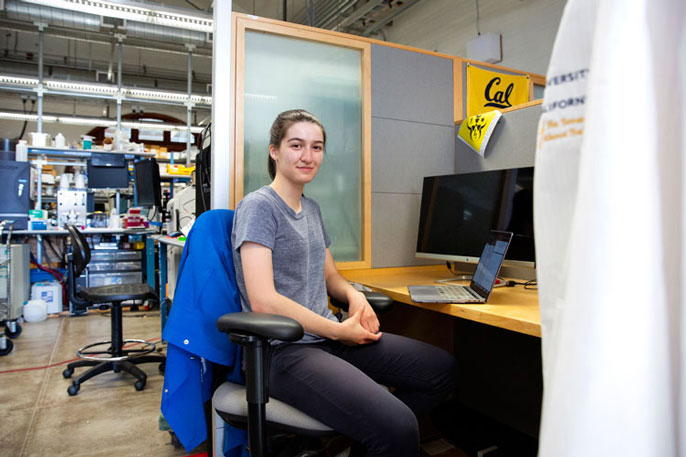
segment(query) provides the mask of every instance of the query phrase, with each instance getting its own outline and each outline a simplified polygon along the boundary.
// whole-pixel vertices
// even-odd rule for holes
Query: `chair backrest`
[[[91,255],[90,248],[84,235],[73,225],[66,225],[67,229],[70,235],[72,248],[72,259],[74,267],[74,277],[79,277],[90,261]]]

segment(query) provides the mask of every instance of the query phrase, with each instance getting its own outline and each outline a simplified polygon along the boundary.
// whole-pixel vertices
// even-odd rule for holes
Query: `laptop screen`
[[[484,298],[487,299],[492,289],[511,240],[513,235],[511,232],[494,231],[490,231],[489,239],[484,246],[479,262],[470,285],[472,289]]]

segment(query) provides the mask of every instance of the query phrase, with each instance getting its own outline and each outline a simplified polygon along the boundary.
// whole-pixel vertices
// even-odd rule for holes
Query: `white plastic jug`
[[[31,300],[43,300],[46,304],[46,311],[48,314],[59,313],[62,311],[62,286],[56,281],[43,281],[32,284],[31,288]]]
[[[43,147],[47,146],[49,137],[49,134],[45,133],[32,132],[30,133],[31,141],[31,145],[37,147]]]
[[[29,300],[24,306],[23,313],[25,322],[39,322],[45,320],[47,316],[47,304],[44,300],[40,299],[36,299],[34,300]]]

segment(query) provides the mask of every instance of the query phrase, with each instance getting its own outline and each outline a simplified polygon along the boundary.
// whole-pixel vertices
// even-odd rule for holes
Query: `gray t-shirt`
[[[274,283],[276,291],[318,314],[333,321],[339,322],[328,307],[324,270],[326,251],[331,242],[325,229],[319,207],[315,201],[305,197],[301,197],[302,209],[298,214],[285,203],[271,187],[265,186],[244,197],[238,204],[234,217],[232,236],[233,255],[243,311],[252,311],[245,288],[241,258],[239,250],[243,243],[247,241],[258,243],[272,250]],[[322,341],[321,337],[307,333],[300,342]]]

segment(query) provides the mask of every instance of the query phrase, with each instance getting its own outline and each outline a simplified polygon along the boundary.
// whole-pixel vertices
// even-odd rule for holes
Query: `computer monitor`
[[[87,162],[88,187],[92,189],[120,189],[129,187],[129,178],[127,162],[123,154],[93,153],[91,157]]]
[[[161,208],[161,187],[159,167],[155,159],[145,159],[134,162],[137,206]]]
[[[477,263],[481,252],[491,230],[501,230],[513,232],[514,236],[505,261],[505,265],[535,267],[535,253],[533,227],[533,167],[486,171],[452,175],[424,177],[416,253],[416,257],[459,262]]]

